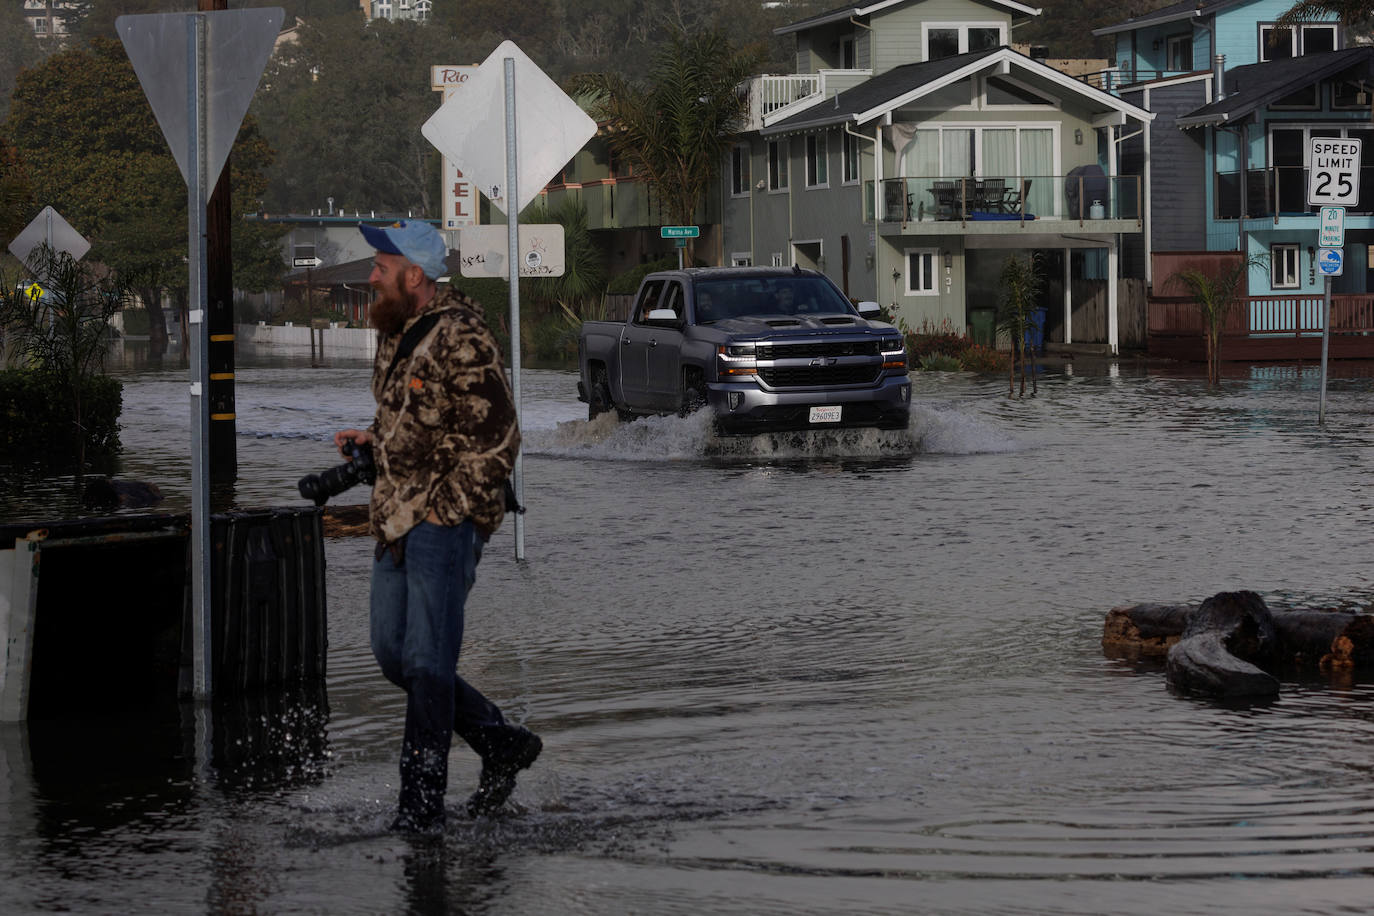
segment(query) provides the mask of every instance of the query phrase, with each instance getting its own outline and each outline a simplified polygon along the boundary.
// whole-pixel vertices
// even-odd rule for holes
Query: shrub
[[[612,295],[631,294],[637,292],[644,277],[653,271],[676,269],[678,258],[674,255],[636,266],[617,275],[610,280],[607,287],[607,292]]]
[[[78,451],[79,435],[75,424],[72,394],[65,384],[50,373],[35,369],[0,370],[0,451],[26,463],[62,466]],[[81,416],[84,427],[84,450],[87,457],[102,457],[119,451],[118,421],[122,408],[122,384],[114,379],[101,374],[83,379]]]
[[[957,330],[947,318],[937,326],[928,321],[923,322],[920,330],[914,330],[899,319],[898,324],[906,340],[910,364],[924,370],[951,371],[958,369],[976,372],[1002,371],[1008,367],[1010,357],[993,349],[976,344],[965,334]]]

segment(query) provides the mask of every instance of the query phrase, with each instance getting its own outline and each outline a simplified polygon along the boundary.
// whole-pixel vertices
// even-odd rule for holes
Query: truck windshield
[[[753,277],[700,279],[695,283],[696,320],[698,324],[708,324],[725,319],[752,316],[787,316],[833,314],[858,314],[851,303],[841,295],[835,287],[820,277],[799,275],[776,277]]]

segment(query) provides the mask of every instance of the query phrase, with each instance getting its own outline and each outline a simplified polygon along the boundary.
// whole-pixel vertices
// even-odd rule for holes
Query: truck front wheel
[[[707,405],[706,389],[700,369],[686,369],[684,373],[682,394],[679,411],[679,417],[686,417]]]

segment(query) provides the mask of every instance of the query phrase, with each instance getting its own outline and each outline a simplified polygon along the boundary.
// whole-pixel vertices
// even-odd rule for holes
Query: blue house
[[[1273,21],[1291,5],[1287,2],[1202,1],[1172,5],[1093,33],[1116,37],[1115,66],[1098,76],[1102,84],[1156,115],[1154,122],[1122,145],[1122,167],[1139,170],[1147,185],[1144,234],[1123,244],[1123,269],[1146,278],[1159,298],[1181,293],[1169,280],[1193,252],[1235,252],[1264,260],[1249,272],[1247,306],[1230,331],[1248,342],[1233,355],[1305,356],[1320,329],[1324,280],[1316,268],[1320,210],[1306,204],[1312,138],[1345,138],[1363,140],[1367,158],[1373,155],[1374,47],[1345,47],[1345,37],[1336,21],[1306,23],[1287,31],[1277,30]],[[1346,209],[1345,272],[1333,282],[1332,330],[1367,331],[1374,325],[1366,295],[1374,288],[1369,251],[1374,242],[1374,163],[1366,158],[1357,202]],[[1187,315],[1151,305],[1151,336],[1168,335]]]

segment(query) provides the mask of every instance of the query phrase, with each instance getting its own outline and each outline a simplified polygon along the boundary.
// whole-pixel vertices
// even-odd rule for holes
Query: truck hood
[[[823,315],[783,316],[747,316],[717,321],[711,327],[734,336],[761,338],[775,338],[793,336],[813,336],[819,333],[859,333],[866,334],[889,326],[882,323],[875,323],[856,316],[840,314]]]

